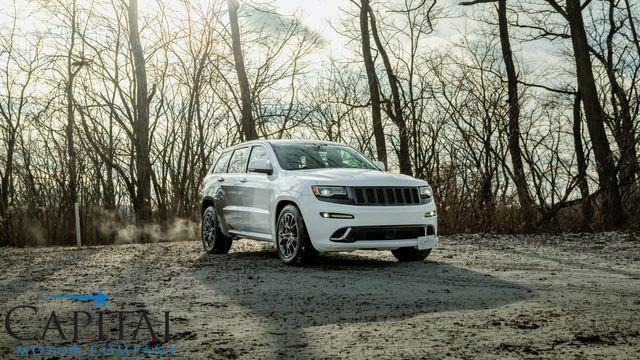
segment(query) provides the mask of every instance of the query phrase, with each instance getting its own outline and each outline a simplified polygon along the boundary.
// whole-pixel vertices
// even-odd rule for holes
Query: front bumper
[[[331,203],[317,200],[314,195],[304,195],[299,200],[301,204],[300,209],[302,213],[309,236],[314,247],[320,252],[341,251],[348,251],[362,249],[392,250],[403,247],[418,247],[418,238],[411,238],[387,240],[383,237],[379,239],[356,240],[342,241],[331,238],[337,230],[347,228],[369,228],[415,226],[425,226],[425,231],[428,226],[432,227],[429,231],[434,233],[427,248],[433,248],[437,243],[437,216],[425,217],[425,213],[436,209],[434,202],[422,205],[392,206],[363,206]],[[354,219],[327,218],[320,216],[321,212],[345,214],[353,215]]]

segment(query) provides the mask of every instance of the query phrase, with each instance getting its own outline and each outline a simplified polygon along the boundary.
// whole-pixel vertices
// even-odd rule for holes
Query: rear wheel
[[[283,208],[278,217],[276,233],[276,241],[279,257],[285,264],[296,265],[302,265],[313,261],[317,257],[318,253],[313,247],[311,243],[301,214],[298,208],[293,205],[288,205]]]
[[[416,248],[410,247],[405,248],[400,248],[395,250],[391,250],[392,253],[397,260],[401,262],[406,262],[423,261],[430,253],[432,249],[423,250],[419,250]]]
[[[215,209],[213,206],[208,206],[205,210],[203,214],[201,234],[204,250],[210,254],[224,254],[228,253],[232,244],[232,238],[225,236],[220,229],[219,223]]]

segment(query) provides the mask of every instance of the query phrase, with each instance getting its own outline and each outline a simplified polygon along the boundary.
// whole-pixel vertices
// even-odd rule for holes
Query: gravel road
[[[70,294],[104,292],[110,296],[108,311],[147,309],[154,324],[162,324],[161,311],[170,311],[172,343],[177,358],[445,358],[597,357],[640,358],[640,242],[634,234],[608,233],[553,236],[518,236],[470,235],[445,237],[427,260],[420,263],[397,263],[388,252],[363,251],[322,256],[317,265],[301,268],[282,266],[272,245],[242,240],[235,242],[229,255],[204,255],[198,242],[183,242],[96,247],[83,249],[63,248],[0,249],[0,311],[3,322],[8,309],[20,304],[36,304],[39,314],[31,321],[15,325],[19,333],[41,332],[52,310],[59,315],[62,328],[69,333],[73,327],[70,314],[74,310],[94,311],[89,303],[47,298],[47,294]],[[0,332],[0,357],[16,357],[17,341],[9,336],[4,326]],[[124,321],[135,328],[137,317]],[[113,321],[104,330],[113,335]]]

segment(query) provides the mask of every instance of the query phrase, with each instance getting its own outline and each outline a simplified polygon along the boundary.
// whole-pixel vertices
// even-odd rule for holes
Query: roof
[[[313,140],[293,139],[277,139],[273,140],[268,140],[266,141],[272,144],[302,144],[306,143],[317,144],[325,144],[342,145],[344,145],[336,142],[319,140]]]
[[[302,144],[306,143],[315,144],[326,144],[341,145],[345,145],[340,143],[330,141],[316,140],[292,139],[275,139],[271,140],[267,139],[257,139],[236,144],[228,147],[224,150],[239,147],[246,145],[257,144],[262,144],[266,143],[273,144]]]

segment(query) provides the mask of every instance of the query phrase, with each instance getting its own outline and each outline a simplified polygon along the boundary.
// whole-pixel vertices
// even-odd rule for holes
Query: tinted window
[[[269,161],[269,158],[265,148],[261,146],[254,146],[252,149],[250,157],[248,163],[249,164],[254,160],[265,160]]]
[[[226,172],[226,168],[229,161],[229,158],[231,154],[231,152],[224,152],[226,153],[222,153],[219,157],[218,160],[212,170],[212,173],[224,173]]]
[[[246,170],[247,163],[249,152],[249,147],[243,147],[245,148],[236,149],[231,157],[227,173],[244,173]]]
[[[278,144],[273,146],[277,158],[282,168],[290,170],[326,168],[348,168],[377,169],[368,159],[354,149],[346,146],[327,144]]]

